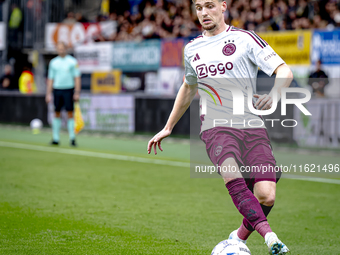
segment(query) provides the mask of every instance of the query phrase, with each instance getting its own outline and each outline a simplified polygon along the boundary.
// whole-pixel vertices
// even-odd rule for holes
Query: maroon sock
[[[266,221],[264,221],[256,225],[256,227],[255,227],[258,233],[264,238],[267,232],[272,232],[272,231],[268,222]],[[237,235],[240,239],[245,240],[247,240],[249,236],[250,236],[253,231],[249,231],[244,225],[243,222],[238,230]]]
[[[237,232],[237,236],[241,239],[243,240],[247,240],[249,236],[250,236],[253,231],[248,230],[244,225],[243,223],[242,223]]]
[[[268,216],[270,212],[274,205],[272,206],[267,206],[260,204],[263,212],[266,217]],[[246,229],[252,232],[253,231],[255,230],[246,219],[245,217],[243,220],[243,224]],[[243,239],[242,238],[240,239],[245,240],[247,239]]]
[[[271,228],[270,227],[268,222],[266,221],[262,221],[264,222],[261,222],[255,226],[255,230],[264,238],[265,238],[265,236],[268,232],[272,232]]]
[[[254,195],[247,187],[245,182],[243,178],[237,178],[227,182],[226,186],[233,201],[236,207],[239,211],[246,219],[250,224],[252,228],[256,229],[256,225],[262,222],[266,222],[267,220],[258,201]]]

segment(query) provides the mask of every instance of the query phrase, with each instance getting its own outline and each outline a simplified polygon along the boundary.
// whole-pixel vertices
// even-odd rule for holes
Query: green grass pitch
[[[0,254],[195,254],[210,254],[215,245],[228,237],[229,233],[240,225],[242,218],[235,208],[221,179],[198,179],[190,178],[190,172],[188,168],[117,160],[107,158],[91,157],[1,146],[1,141],[33,145],[47,146],[51,135],[45,131],[38,135],[33,135],[26,129],[14,129],[2,126],[0,129]],[[278,183],[276,204],[268,219],[273,229],[291,250],[292,255],[302,255],[339,254],[340,234],[339,216],[340,212],[340,185],[288,179],[283,179]],[[189,144],[168,142],[164,141],[163,152],[156,156],[146,155],[146,140],[133,138],[108,138],[80,135],[78,139],[79,148],[73,150],[172,160],[189,162]],[[340,163],[339,157],[308,155],[300,155],[290,152],[275,153],[278,161],[290,160],[292,162],[313,161]],[[267,248],[259,234],[253,233],[247,244],[253,255],[267,254]],[[63,134],[60,149],[69,148],[66,134]]]

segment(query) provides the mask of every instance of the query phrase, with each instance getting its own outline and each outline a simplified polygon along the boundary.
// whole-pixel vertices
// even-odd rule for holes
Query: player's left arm
[[[290,69],[285,63],[283,59],[272,49],[269,44],[253,31],[249,31],[247,36],[245,35],[247,40],[248,54],[251,61],[270,77],[275,73],[276,75],[274,85],[269,94],[259,95],[254,93],[254,97],[258,99],[255,104],[255,107],[258,109],[265,110],[270,109],[273,103],[273,96],[276,92],[279,100],[281,96],[281,89],[285,87],[289,87],[291,82],[293,78],[293,75]]]
[[[75,87],[73,99],[75,101],[79,101],[80,94],[81,88],[81,75],[78,64],[77,62],[74,68],[74,71],[73,71]]]
[[[81,79],[79,75],[78,77],[73,78],[75,79],[75,85],[74,98],[73,96],[74,101],[78,101],[80,96],[81,86]]]
[[[289,87],[293,79],[293,74],[290,68],[284,63],[283,63],[276,68],[274,72],[276,76],[273,88],[272,89],[268,95],[266,94],[262,95],[254,94],[254,97],[258,99],[254,106],[258,109],[266,110],[271,108],[273,103],[273,94],[277,92],[277,102],[280,100],[281,96],[281,89]]]

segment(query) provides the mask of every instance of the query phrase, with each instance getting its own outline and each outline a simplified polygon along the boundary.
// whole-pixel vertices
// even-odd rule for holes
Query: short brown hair
[[[67,47],[66,43],[62,41],[58,41],[57,44],[57,46],[61,44],[61,46],[62,44],[64,48],[67,49]]]

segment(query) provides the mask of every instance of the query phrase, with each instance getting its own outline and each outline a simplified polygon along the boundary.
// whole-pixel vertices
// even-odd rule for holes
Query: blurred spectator
[[[89,21],[85,18],[84,18],[83,14],[79,12],[78,11],[75,15],[76,22],[85,23],[86,23]]]
[[[323,20],[322,19],[320,15],[315,15],[313,18],[313,22],[312,20],[313,26],[312,24],[311,28],[320,29],[324,29],[326,28],[328,24],[327,21]]]
[[[100,11],[102,15],[107,16],[109,16],[110,8],[110,1],[108,0],[102,0],[101,5],[101,11]]]
[[[309,10],[308,5],[306,0],[299,0],[298,5],[296,10],[296,14],[297,18],[308,18]]]
[[[16,4],[12,4],[11,7],[11,13],[9,17],[8,28],[8,40],[9,46],[13,49],[20,49],[22,45],[22,37],[21,33],[22,27],[22,13],[20,9]]]
[[[16,86],[14,76],[12,72],[12,68],[11,65],[7,64],[4,68],[4,73],[0,79],[0,89],[3,90],[11,90],[16,89]]]
[[[139,3],[138,8],[133,7],[130,11],[129,1],[123,0],[110,0],[110,16],[98,14],[96,22],[111,21],[116,21],[117,32],[112,35],[104,37],[96,35],[95,41],[126,41],[133,40],[137,41],[149,38],[163,38],[194,37],[201,33],[201,26],[198,21],[194,3],[190,0],[143,0]],[[236,27],[259,32],[285,30],[320,28],[326,28],[340,27],[340,11],[338,6],[336,0],[312,0],[227,0],[228,9],[225,14],[225,21],[229,24]],[[74,22],[74,14],[69,12],[68,17],[65,21]],[[79,22],[85,22],[79,13],[75,19]],[[103,0],[102,3],[107,7],[107,1]]]
[[[318,60],[316,64],[316,71],[311,73],[309,77],[308,83],[312,88],[313,90],[313,94],[317,97],[324,97],[324,89],[326,85],[328,85],[329,82],[328,77],[325,72],[321,69],[321,64],[322,64],[321,60]]]
[[[19,29],[20,25],[21,25],[22,17],[22,13],[19,7],[14,3],[11,7],[12,7],[12,12],[11,12],[8,25],[9,29]]]
[[[67,16],[63,21],[63,23],[69,24],[73,24],[76,23],[76,19],[74,14],[73,12],[69,12],[68,11]]]
[[[26,64],[21,75],[19,79],[19,89],[21,93],[25,94],[29,94],[34,93],[37,91],[36,86],[34,80],[34,76],[31,70],[32,69],[32,65],[30,64]]]

